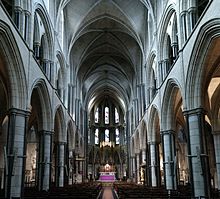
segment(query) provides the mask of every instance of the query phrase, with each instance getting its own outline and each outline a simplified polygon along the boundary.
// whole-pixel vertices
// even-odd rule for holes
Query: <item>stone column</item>
[[[78,127],[79,127],[80,123],[80,101],[77,97],[77,99],[75,99],[75,122]]]
[[[68,158],[69,170],[68,185],[72,185],[73,183],[73,152],[70,148],[69,150]]]
[[[137,84],[137,89],[138,103],[139,113],[138,118],[141,118],[143,114],[143,106],[142,108],[143,104],[142,90],[142,86],[140,83],[138,86]]]
[[[33,46],[34,50],[33,48],[35,58],[38,59],[39,59],[40,47],[40,42],[36,42],[35,40],[34,44],[34,48]]]
[[[159,79],[158,84],[158,88],[160,86],[163,81],[164,77],[163,76],[163,66],[162,61],[159,61],[158,64],[158,81]]]
[[[164,59],[162,62],[162,72],[163,80],[166,78],[167,71],[167,67]],[[162,82],[163,82],[164,81],[162,81]]]
[[[175,132],[171,130],[169,130],[161,132],[162,137],[163,149],[164,163],[163,161],[164,166],[165,180],[166,189],[169,190],[177,189],[176,188],[176,179],[175,164],[176,166],[175,157],[175,148],[174,143],[175,145],[175,139],[174,134]]]
[[[20,2],[21,1],[15,0],[14,3],[14,13],[13,13],[15,25],[16,25],[18,29],[21,34],[22,36],[23,34],[23,29],[24,31],[23,24],[23,11],[22,6]]]
[[[164,59],[163,62],[163,69],[164,77],[166,77],[168,72],[169,72],[169,71],[171,67],[171,62],[170,64],[169,59]]]
[[[178,54],[178,42],[176,41],[174,42],[172,42],[171,46],[172,48],[174,60],[177,58]]]
[[[217,187],[220,191],[220,131],[216,131],[214,132],[213,133],[214,144],[215,152],[216,161],[217,177]]]
[[[72,87],[72,98],[71,102],[72,104],[72,108],[71,113],[73,117],[73,120],[75,120],[75,108],[76,104],[74,103],[75,101],[75,95],[76,89],[75,85],[70,86]]]
[[[135,157],[133,156],[131,156],[132,166],[132,174],[133,182],[136,182],[136,169],[135,164],[136,166],[135,161]]]
[[[143,116],[145,114],[146,106],[146,92],[145,88],[146,88],[145,84],[142,84],[142,91],[143,103],[142,108],[143,106]],[[155,73],[155,75],[156,75],[156,74]]]
[[[191,174],[191,181],[193,194],[195,197],[206,196],[210,196],[210,178],[209,171],[208,158],[206,145],[206,141],[204,127],[204,111],[202,108],[198,108],[193,110],[187,111],[185,113],[188,129],[189,147],[188,151],[189,155],[189,163]]]
[[[186,16],[186,11],[182,11],[181,14],[180,19],[181,17],[181,26],[182,34],[180,34],[180,36],[183,35],[182,41],[185,42],[186,41],[188,37],[187,30],[187,22],[186,18],[187,14]]]
[[[54,81],[54,73],[55,67],[54,66],[54,62],[50,60],[48,60],[49,64],[48,62],[47,72],[47,76],[50,82],[53,83]]]
[[[136,128],[137,125],[139,120],[139,115],[138,104],[138,100],[136,97],[133,101],[134,109],[134,120],[135,124],[134,122]]]
[[[157,174],[156,169],[157,165],[156,150],[156,144],[155,142],[151,142],[149,143],[150,147],[150,159],[151,175],[151,183],[152,187],[156,187],[157,185],[157,176],[156,172]]]
[[[45,191],[49,190],[50,186],[50,182],[51,164],[51,148],[52,138],[53,132],[44,130],[38,133],[40,133],[39,154],[39,160],[38,162],[39,166],[38,170],[39,180],[38,184],[39,186],[39,190],[45,190]]]
[[[140,183],[140,162],[139,153],[137,153],[136,155],[135,153],[136,159],[136,171],[137,175],[136,173],[137,179],[136,178],[137,183]]]
[[[81,159],[79,162],[79,171],[78,171],[81,176],[82,176],[82,181],[83,179],[83,173],[84,175],[83,170],[83,161]]]
[[[23,4],[24,20],[24,39],[27,43],[29,46],[29,47],[31,46],[32,48],[31,41],[31,1],[29,0],[23,0]]]
[[[57,170],[57,182],[56,182],[58,187],[63,187],[64,185],[64,165],[65,149],[65,144],[67,143],[63,142],[58,142],[58,146],[57,147],[58,151],[58,155]]]
[[[25,41],[26,41],[29,46],[30,44],[30,31],[29,33],[30,23],[31,13],[27,10],[25,10],[24,13],[24,36],[23,36]]]
[[[197,19],[197,9],[195,3],[196,5],[196,1],[190,1],[194,3],[188,8],[188,35],[191,34],[192,31],[196,23]]]
[[[142,152],[142,164],[145,165],[146,163],[146,149],[143,149]]]
[[[6,182],[7,187],[6,190],[6,194],[7,198],[15,197],[16,198],[21,198],[22,196],[22,192],[24,183],[25,161],[26,148],[25,146],[28,118],[30,113],[24,110],[16,109],[17,108],[13,108],[9,110],[8,118],[9,116],[8,136],[7,147],[6,152],[7,150],[6,174],[7,175]]]
[[[79,172],[79,160],[76,160],[75,162],[76,166],[75,171],[76,176],[78,176]]]
[[[42,68],[45,74],[48,78],[50,80],[51,73],[50,68],[51,68],[50,64],[51,64],[49,60],[47,59],[43,59],[42,64]]]

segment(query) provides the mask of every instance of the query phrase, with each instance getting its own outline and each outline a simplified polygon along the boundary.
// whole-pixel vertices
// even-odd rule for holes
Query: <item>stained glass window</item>
[[[99,121],[99,108],[97,108],[95,114],[95,123],[98,123]]]
[[[109,124],[109,108],[107,107],[105,107],[105,124]]]
[[[120,142],[120,138],[119,129],[117,129],[115,130],[116,140],[116,144],[119,144]]]
[[[105,132],[105,142],[109,142],[110,141],[109,134],[109,129],[106,129]]]
[[[119,115],[116,107],[115,110],[115,123],[118,123],[119,121]]]
[[[96,129],[95,132],[95,144],[99,144],[99,129]]]

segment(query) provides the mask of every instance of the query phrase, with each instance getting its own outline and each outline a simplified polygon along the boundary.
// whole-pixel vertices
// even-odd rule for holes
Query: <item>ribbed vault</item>
[[[144,52],[147,34],[145,29],[147,22],[148,10],[145,6],[150,4],[145,1],[133,0],[122,1],[120,0],[101,0],[77,1],[73,0],[60,2],[59,9],[63,8],[65,19],[65,27],[68,27],[68,32],[66,35],[68,43],[66,44],[69,50],[68,57],[71,68],[71,73],[73,73],[75,84],[80,88],[78,92],[85,109],[89,108],[88,105],[93,105],[103,97],[109,96],[114,100],[126,111],[133,100],[134,93],[134,89],[141,76],[141,70],[144,57]]]

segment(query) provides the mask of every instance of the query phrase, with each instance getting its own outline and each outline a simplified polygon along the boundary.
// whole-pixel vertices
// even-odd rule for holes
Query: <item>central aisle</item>
[[[114,199],[112,189],[112,187],[104,187],[102,198],[103,199]]]

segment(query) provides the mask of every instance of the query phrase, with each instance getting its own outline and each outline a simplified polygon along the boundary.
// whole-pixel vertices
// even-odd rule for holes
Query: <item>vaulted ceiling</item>
[[[64,14],[67,45],[69,62],[80,90],[80,94],[83,102],[86,106],[92,98],[94,104],[101,98],[108,97],[118,102],[121,106],[124,102],[124,110],[130,106],[134,93],[134,88],[141,75],[141,70],[144,58],[144,54],[146,46],[148,11],[149,2],[142,0],[65,0],[58,3],[59,8],[63,8]]]

